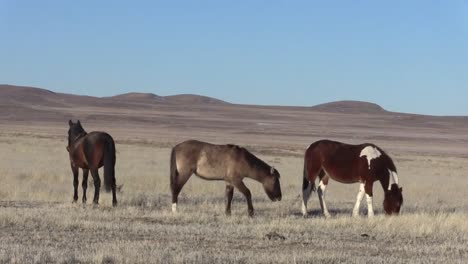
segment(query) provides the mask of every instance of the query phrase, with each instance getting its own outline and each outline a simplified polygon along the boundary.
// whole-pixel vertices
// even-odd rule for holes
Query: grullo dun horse
[[[330,216],[325,201],[325,190],[330,178],[342,183],[355,183],[359,181],[360,185],[355,205],[352,213],[355,217],[359,215],[359,210],[362,198],[366,194],[368,213],[368,218],[373,217],[374,213],[373,208],[373,183],[379,180],[384,191],[384,197],[383,207],[386,214],[398,214],[401,206],[403,202],[402,189],[398,184],[397,170],[391,158],[380,148],[372,144],[351,145],[339,142],[327,140],[322,140],[314,143],[309,146],[305,153],[304,162],[303,185],[303,197],[302,212],[305,217],[307,214],[307,202],[311,192],[315,189],[315,180],[318,175],[320,181],[317,189],[320,205],[325,218]]]
[[[265,191],[269,198],[273,201],[277,201],[281,200],[280,175],[278,171],[259,159],[244,148],[234,145],[215,145],[194,140],[189,140],[176,145],[172,150],[171,154],[170,169],[170,185],[172,193],[172,211],[176,213],[177,209],[178,196],[183,186],[193,174],[205,180],[224,180],[226,183],[226,207],[225,211],[226,215],[231,215],[231,203],[235,186],[245,197],[247,201],[249,216],[253,216],[254,210],[252,203],[250,191],[243,182],[243,178],[247,177],[262,183]]]
[[[101,183],[98,171],[100,167],[104,166],[104,186],[106,191],[112,191],[112,202],[113,206],[117,206],[116,191],[115,166],[116,161],[115,148],[115,144],[113,138],[108,134],[104,132],[94,132],[86,133],[79,120],[74,124],[70,119],[69,123],[67,152],[69,152],[69,157],[74,178],[73,182],[74,190],[73,202],[78,201],[78,189],[79,179],[78,181],[79,168],[83,169],[83,176],[82,183],[83,193],[82,202],[86,203],[86,195],[88,176],[90,170],[94,181],[95,192],[93,202],[97,205],[99,201],[99,195]]]

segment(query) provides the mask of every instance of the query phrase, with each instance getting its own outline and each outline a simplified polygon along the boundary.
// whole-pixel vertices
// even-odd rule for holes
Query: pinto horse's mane
[[[381,157],[385,159],[385,161],[387,164],[388,169],[393,170],[391,171],[397,172],[396,166],[395,165],[392,159],[384,150],[379,147],[374,145],[375,144],[367,144],[376,148],[380,151],[382,155]]]

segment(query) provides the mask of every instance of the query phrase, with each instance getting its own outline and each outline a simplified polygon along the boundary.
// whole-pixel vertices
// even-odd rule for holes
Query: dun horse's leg
[[[79,181],[78,176],[79,178],[79,172],[78,168],[72,165],[71,167],[73,175],[73,183],[74,189],[73,202],[76,202],[78,199],[78,189]]]
[[[239,181],[234,184],[234,185],[245,197],[247,201],[248,207],[248,213],[251,218],[254,214],[254,209],[252,203],[251,197],[251,193],[250,191],[245,185],[242,181]]]
[[[360,186],[359,191],[357,195],[356,202],[353,211],[352,216],[355,217],[359,216],[359,211],[361,202],[365,193],[364,183],[360,183]]]
[[[225,192],[226,194],[226,205],[225,214],[229,216],[231,215],[231,205],[234,191],[234,187],[232,185],[228,184],[227,183]]]
[[[172,212],[177,212],[177,210],[178,196],[182,189],[185,184],[188,180],[192,174],[192,172],[188,172],[186,173],[179,173],[177,178],[173,180],[171,184],[172,200]]]
[[[82,199],[82,203],[86,203],[87,199],[86,192],[87,194],[87,185],[88,181],[89,171],[88,169],[83,169],[83,174],[82,185],[83,195]]]
[[[321,208],[323,213],[326,218],[330,218],[330,214],[327,208],[325,201],[325,196],[326,184],[321,180],[319,183],[319,185],[317,191],[320,203]]]
[[[93,201],[93,203],[97,205],[99,202],[99,195],[101,183],[98,171],[96,168],[95,170],[91,170],[91,172],[94,182],[95,191]]]
[[[365,187],[366,198],[367,202],[368,214],[368,218],[372,218],[374,216],[373,203],[373,183],[366,182]]]

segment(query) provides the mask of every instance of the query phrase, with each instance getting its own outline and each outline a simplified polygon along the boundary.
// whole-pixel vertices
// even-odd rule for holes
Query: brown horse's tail
[[[116,186],[115,171],[116,156],[115,151],[116,153],[114,140],[109,136],[109,137],[105,145],[104,158],[103,162],[104,168],[104,183],[105,191],[109,193],[112,189],[112,188]]]
[[[176,157],[175,148],[173,148],[171,152],[170,163],[170,185],[172,191],[174,192],[174,191],[177,187],[177,182],[178,174],[176,162]]]

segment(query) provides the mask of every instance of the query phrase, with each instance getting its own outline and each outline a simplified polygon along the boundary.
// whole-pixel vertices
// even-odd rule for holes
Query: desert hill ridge
[[[133,92],[103,97],[97,97],[82,95],[78,95],[54,92],[46,89],[26,86],[0,85],[0,104],[9,105],[13,104],[18,105],[38,105],[52,107],[57,107],[77,104],[88,105],[97,104],[101,106],[111,106],[117,103],[132,104],[171,104],[204,105],[233,105],[233,104],[216,98],[193,94],[181,94],[165,96],[157,95],[153,93],[147,93]],[[254,107],[274,107],[297,108],[307,108],[313,111],[337,113],[386,113],[387,111],[380,106],[374,103],[359,101],[336,101],[313,106],[264,106],[248,105]]]
[[[435,116],[400,113],[388,111],[376,104],[356,101],[341,101],[312,106],[277,106],[233,104],[209,97],[194,95],[161,96],[150,93],[130,93],[107,97],[96,97],[58,93],[38,88],[7,85],[0,85],[0,133],[16,129],[26,132],[37,133],[37,127],[47,131],[46,136],[53,134],[61,138],[66,132],[68,119],[80,119],[90,130],[99,129],[111,131],[121,139],[125,138],[131,141],[146,142],[149,138],[159,142],[167,142],[168,139],[176,141],[193,138],[204,139],[208,141],[225,142],[219,138],[229,138],[231,142],[259,145],[272,143],[302,146],[316,140],[325,138],[348,142],[392,142],[391,148],[402,148],[412,151],[417,144],[424,141],[426,150],[439,154],[449,145],[455,155],[465,155],[468,142],[468,117]]]

